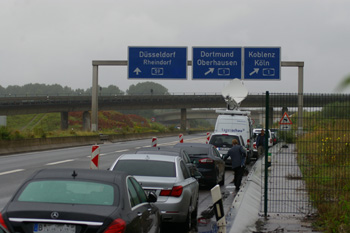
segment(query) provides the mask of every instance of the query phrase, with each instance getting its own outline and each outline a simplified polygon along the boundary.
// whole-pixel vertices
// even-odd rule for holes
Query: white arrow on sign
[[[259,71],[259,68],[254,68],[254,71],[249,74],[251,76],[256,73],[256,75]]]
[[[209,70],[204,74],[207,75],[210,73],[213,73],[215,68],[209,68]]]
[[[139,75],[140,72],[143,72],[138,68],[136,68],[133,72],[137,73],[135,74],[138,75]]]

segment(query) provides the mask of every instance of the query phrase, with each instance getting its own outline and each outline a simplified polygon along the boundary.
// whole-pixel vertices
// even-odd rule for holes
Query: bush
[[[0,140],[10,140],[10,136],[11,132],[9,131],[7,127],[3,126],[1,126],[0,129]]]
[[[158,123],[154,123],[156,122],[152,123],[151,124],[151,129],[155,131],[155,132],[159,132],[164,133],[162,132],[167,132],[167,128],[165,126]]]
[[[11,133],[11,139],[17,140],[26,138],[20,133],[21,132],[17,130]]]
[[[327,104],[322,110],[322,116],[327,119],[343,119],[350,118],[350,102],[346,102],[342,103],[338,102],[334,102],[334,103]]]
[[[282,130],[278,132],[278,136],[279,140],[285,141],[287,143],[294,143],[296,142],[296,138],[295,131],[291,130],[285,131],[282,131]]]
[[[46,136],[47,136],[45,131],[41,128],[35,128],[34,131],[34,133],[37,137],[42,138],[46,138]]]

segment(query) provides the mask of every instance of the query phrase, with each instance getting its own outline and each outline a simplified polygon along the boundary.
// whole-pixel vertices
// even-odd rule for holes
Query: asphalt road
[[[45,168],[90,168],[91,158],[91,146],[78,147],[19,154],[5,156],[0,156],[0,209],[2,209],[18,187],[32,173],[37,170]],[[122,154],[129,153],[133,153],[134,151],[143,147],[150,147],[152,143],[151,137],[150,139],[113,143],[100,144],[99,169],[108,169],[113,162]],[[198,217],[206,219],[207,223],[203,229],[208,226],[208,222],[215,220],[212,209],[212,199],[209,187],[201,187],[200,193],[198,213]],[[228,169],[225,175],[225,185],[220,188],[224,198],[224,205],[228,206],[232,204],[232,201],[235,194],[234,187],[231,182],[233,178],[232,170]],[[167,137],[165,138],[158,138],[157,146],[170,146],[175,145],[179,141],[178,137]],[[184,142],[196,142],[205,143],[206,135],[188,135],[184,136]],[[164,232],[179,232],[176,226],[170,226],[165,227]],[[192,232],[204,232],[199,225],[198,229],[193,229]]]

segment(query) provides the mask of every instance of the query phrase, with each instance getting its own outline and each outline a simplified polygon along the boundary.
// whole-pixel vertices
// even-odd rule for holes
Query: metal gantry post
[[[288,62],[283,62],[282,60],[281,65],[283,67],[298,67],[298,134],[301,134],[303,131],[303,85],[304,73],[303,75],[304,69],[304,62],[292,62],[294,61]]]
[[[96,132],[98,129],[98,65],[93,65],[93,73],[92,92],[92,100],[91,119],[91,130],[92,132]]]

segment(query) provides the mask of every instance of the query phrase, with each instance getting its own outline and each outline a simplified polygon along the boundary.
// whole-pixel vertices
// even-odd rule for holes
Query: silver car
[[[215,146],[219,152],[221,157],[223,158],[228,152],[232,147],[232,140],[235,139],[237,140],[239,145],[242,145],[245,149],[246,147],[242,136],[234,133],[223,133],[217,132],[212,134],[210,138],[209,143]],[[225,164],[228,168],[232,166],[231,158],[229,156],[225,162]],[[251,160],[251,157],[249,153],[247,153],[248,156],[245,163],[249,164]]]
[[[154,191],[158,197],[157,201],[155,204],[161,212],[161,218],[163,223],[172,222],[181,223],[186,231],[190,230],[196,222],[198,208],[199,190],[199,184],[195,178],[191,176],[189,171],[184,161],[178,156],[168,156],[153,154],[124,154],[119,157],[109,169],[113,171],[124,171],[135,177],[141,184],[143,188],[146,192]]]

